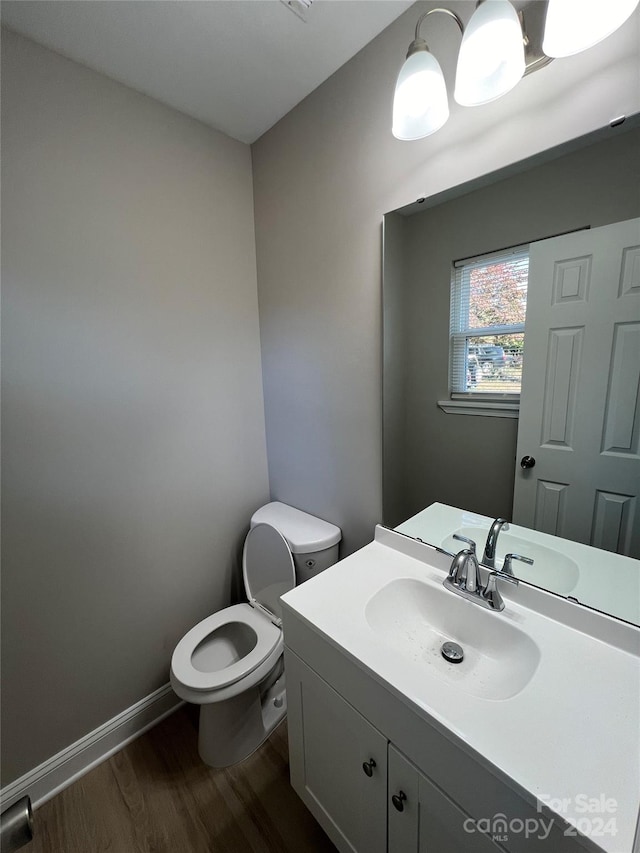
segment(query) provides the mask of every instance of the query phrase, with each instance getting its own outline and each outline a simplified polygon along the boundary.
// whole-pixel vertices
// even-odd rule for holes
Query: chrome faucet
[[[497,580],[501,579],[518,586],[518,580],[513,576],[498,570],[491,570],[485,587],[483,587],[480,569],[475,552],[476,544],[471,540],[456,534],[452,537],[466,543],[470,546],[454,556],[447,577],[444,581],[444,587],[459,595],[475,602],[488,609],[499,611],[504,609],[504,602],[497,587]]]
[[[482,564],[492,569],[495,569],[495,564],[498,536],[501,530],[509,531],[509,524],[507,520],[503,518],[496,518],[493,522],[488,533],[485,546],[482,560]]]

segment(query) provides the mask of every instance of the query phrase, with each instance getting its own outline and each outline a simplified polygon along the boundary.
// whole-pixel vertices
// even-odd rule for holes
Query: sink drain
[[[462,663],[464,656],[464,652],[462,647],[455,642],[447,641],[442,645],[441,650],[442,656],[448,661],[455,664]]]

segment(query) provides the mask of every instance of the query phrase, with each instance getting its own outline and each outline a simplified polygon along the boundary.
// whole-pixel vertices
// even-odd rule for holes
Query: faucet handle
[[[466,543],[474,555],[476,552],[476,542],[471,539],[456,533],[454,533],[452,537],[454,539]]]
[[[492,576],[497,579],[501,579],[506,581],[514,585],[519,585],[519,580],[515,577],[501,570],[492,570],[489,575],[489,580]]]
[[[510,553],[505,556],[501,572],[509,576],[513,576],[512,561],[517,560],[529,565],[534,565],[534,560],[525,556],[522,556],[518,554]]]
[[[498,570],[490,571],[485,588],[482,590],[481,595],[488,603],[491,609],[499,611],[503,610],[505,605],[497,585],[498,579],[504,580],[512,584],[517,586],[519,583],[518,579],[513,576]]]

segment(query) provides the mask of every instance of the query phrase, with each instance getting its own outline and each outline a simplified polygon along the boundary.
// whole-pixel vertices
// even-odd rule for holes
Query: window
[[[521,389],[522,363],[529,263],[529,250],[527,245],[454,263],[451,293],[450,351],[450,386],[453,399],[456,395],[477,396],[480,400],[495,397],[517,400]]]

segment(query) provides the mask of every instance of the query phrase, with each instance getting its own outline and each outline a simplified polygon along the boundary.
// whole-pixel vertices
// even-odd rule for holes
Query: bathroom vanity
[[[380,526],[374,542],[282,597],[292,785],[340,851],[363,853],[491,853],[577,853],[581,851],[633,852],[640,801],[640,629],[526,585],[504,587],[505,610],[489,611],[448,591],[443,585],[451,560],[445,553]],[[460,665],[446,661],[439,650],[444,640],[459,642],[466,656]]]

